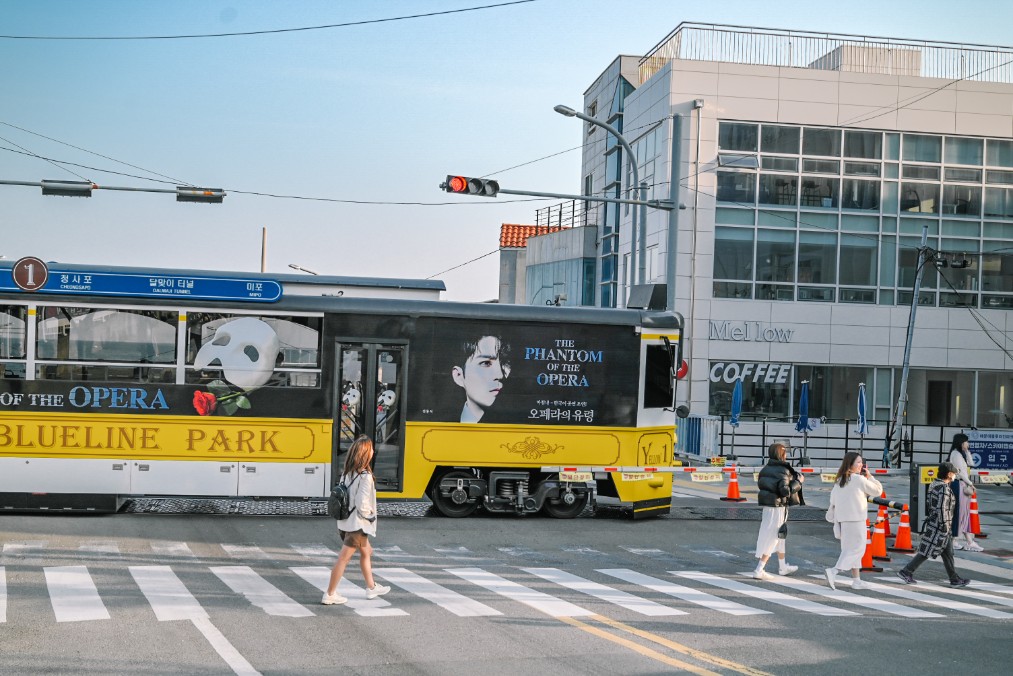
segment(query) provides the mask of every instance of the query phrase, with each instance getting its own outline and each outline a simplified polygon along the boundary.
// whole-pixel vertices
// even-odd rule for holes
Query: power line
[[[170,40],[251,36],[311,31],[401,21],[462,13],[528,3],[537,0],[514,0],[509,2],[450,10],[394,17],[303,27],[227,33],[139,36],[46,36],[0,35],[0,39],[17,40],[79,41],[111,41]]]
[[[489,256],[494,254],[499,253],[500,249],[497,249],[477,257],[466,262],[450,268],[425,278],[427,280],[457,269],[465,266]]]

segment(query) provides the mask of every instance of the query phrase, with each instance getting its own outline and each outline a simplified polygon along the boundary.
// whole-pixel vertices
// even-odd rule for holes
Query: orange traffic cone
[[[871,542],[871,554],[873,559],[889,562],[892,559],[887,555],[887,551],[885,533],[883,525],[883,520],[878,519],[873,527]]]
[[[886,505],[880,505],[880,507],[877,518],[878,519],[883,521],[884,530],[885,536],[887,539],[891,537],[890,515],[889,510]],[[885,491],[879,496],[883,499],[887,498]]]
[[[981,532],[978,505],[975,492],[970,499],[970,532],[978,538],[987,538],[987,535]]]
[[[910,553],[915,551],[912,545],[911,536],[909,514],[905,504],[905,508],[902,512],[894,544],[889,550]]]
[[[874,572],[882,572],[883,568],[875,565],[872,554],[872,541],[871,528],[869,528],[869,523],[867,518],[867,546],[862,561],[861,571]]]
[[[741,502],[747,500],[740,496],[739,486],[736,469],[733,467],[731,471],[728,488],[727,496],[719,499],[726,501]]]

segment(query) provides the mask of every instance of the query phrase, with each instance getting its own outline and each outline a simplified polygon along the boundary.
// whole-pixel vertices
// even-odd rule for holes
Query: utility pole
[[[888,429],[883,456],[883,464],[889,467],[890,453],[890,447],[894,434],[898,430],[898,426],[902,426],[906,417],[908,396],[907,390],[911,352],[921,283],[925,267],[929,259],[927,243],[928,222],[926,219],[923,224],[919,253],[915,277],[904,352],[903,357],[900,387],[896,408]],[[902,433],[897,439],[903,439]]]

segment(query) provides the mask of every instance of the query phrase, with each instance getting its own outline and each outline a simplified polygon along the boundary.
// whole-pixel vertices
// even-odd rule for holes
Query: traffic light
[[[226,194],[224,190],[220,189],[205,188],[186,186],[176,186],[176,202],[183,202],[210,203],[222,203]]]
[[[495,180],[448,175],[445,182],[440,187],[449,193],[474,195],[490,197],[496,197],[499,191],[499,183]]]

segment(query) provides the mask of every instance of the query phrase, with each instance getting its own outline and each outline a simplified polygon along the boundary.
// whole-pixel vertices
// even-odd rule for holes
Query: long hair
[[[774,460],[785,461],[787,453],[785,445],[780,442],[775,442],[769,445],[767,456],[768,454],[768,460]]]
[[[955,450],[959,452],[964,458],[966,462],[968,459],[968,454],[963,451],[962,444],[969,441],[969,437],[965,434],[961,433],[956,433],[953,437],[950,450],[951,452]]]
[[[347,453],[344,465],[343,473],[346,475],[358,474],[364,470],[368,470],[374,447],[373,442],[367,435],[359,435],[353,442]]]
[[[861,457],[860,453],[852,451],[845,454],[845,455],[839,468],[835,481],[842,487],[846,485],[850,478],[850,473],[849,471],[855,460]]]

